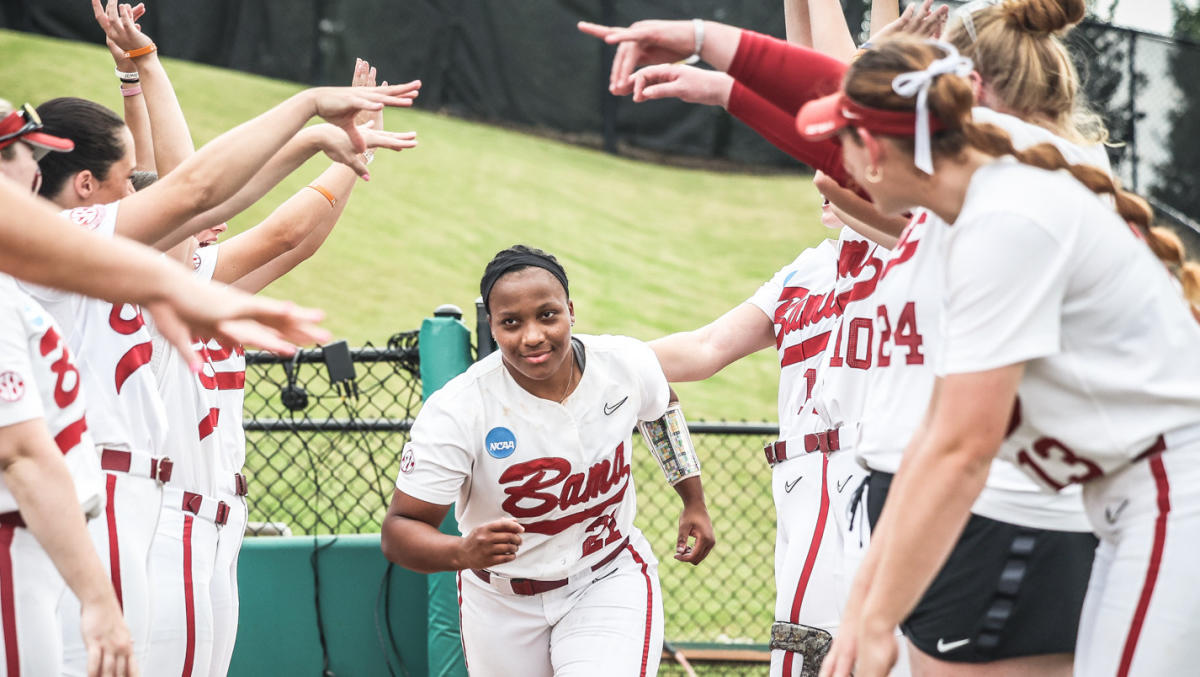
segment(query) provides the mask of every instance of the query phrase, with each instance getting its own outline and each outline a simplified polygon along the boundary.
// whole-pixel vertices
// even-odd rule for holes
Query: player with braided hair
[[[972,120],[971,64],[947,45],[895,39],[868,51],[849,69],[841,92],[804,106],[797,121],[801,133],[814,139],[840,134],[846,168],[885,214],[925,207],[947,224],[938,248],[945,262],[939,375],[924,427],[909,444],[847,611],[858,631],[839,636],[825,674],[883,675],[896,657],[891,629],[907,615],[947,555],[985,481],[996,450],[1050,491],[1081,483],[1086,513],[1100,540],[1081,621],[1076,656],[1077,674],[1181,674],[1200,658],[1195,649],[1171,638],[1195,633],[1200,596],[1189,580],[1189,542],[1200,535],[1198,476],[1200,472],[1200,364],[1195,351],[1200,332],[1170,275],[1139,242],[1151,216],[1143,201],[1119,189],[1104,172],[1068,163],[1059,150],[1047,144],[1017,151],[1003,129]]]

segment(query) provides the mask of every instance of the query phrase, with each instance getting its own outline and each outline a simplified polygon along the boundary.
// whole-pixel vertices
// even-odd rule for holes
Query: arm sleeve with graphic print
[[[991,213],[965,223],[955,223],[948,244],[945,293],[944,346],[937,368],[939,375],[985,371],[1059,353],[1064,296],[1072,264],[1066,247],[1043,227],[1026,217],[1003,213]]]
[[[396,481],[396,489],[422,501],[439,505],[447,505],[456,501],[461,486],[469,480],[474,458],[473,447],[479,444],[479,440],[471,441],[460,422],[470,416],[463,410],[461,399],[451,397],[444,388],[430,397],[420,411],[412,428],[410,440],[405,446],[399,474]]]

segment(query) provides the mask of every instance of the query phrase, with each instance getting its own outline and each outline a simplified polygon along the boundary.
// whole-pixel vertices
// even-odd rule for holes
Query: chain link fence
[[[401,451],[421,402],[417,332],[395,334],[382,349],[369,345],[349,350],[354,368],[353,380],[331,380],[324,349],[304,350],[291,359],[260,352],[247,352],[245,421],[250,502],[251,534],[339,534],[376,532],[391,497]],[[690,430],[703,460],[706,495],[719,542],[715,550],[699,568],[672,559],[681,505],[638,436],[631,462],[638,492],[638,523],[659,557],[666,618],[665,636],[690,654],[695,645],[741,647],[766,645],[773,615],[774,509],[770,485],[771,471],[763,459],[762,444],[775,438],[778,426],[767,424],[693,422]],[[761,674],[764,663],[707,663],[703,674]],[[685,674],[677,664],[664,662],[663,674]]]

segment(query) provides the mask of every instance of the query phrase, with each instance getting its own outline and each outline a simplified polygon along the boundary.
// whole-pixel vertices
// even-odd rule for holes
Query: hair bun
[[[1085,0],[1011,0],[1003,5],[1003,10],[1011,22],[1023,30],[1033,33],[1059,33],[1077,24],[1084,19],[1086,12]]]

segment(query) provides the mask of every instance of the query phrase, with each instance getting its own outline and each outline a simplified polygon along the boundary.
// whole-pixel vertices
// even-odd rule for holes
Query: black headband
[[[489,297],[494,284],[503,276],[511,272],[529,267],[536,267],[547,271],[553,275],[562,285],[569,299],[568,282],[564,270],[557,263],[546,258],[532,253],[518,252],[506,257],[503,262],[489,267],[485,272],[480,284],[481,297],[484,303],[485,309],[490,313]]]

